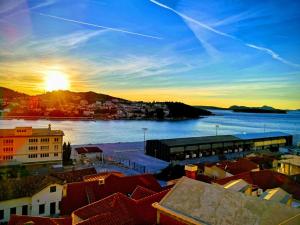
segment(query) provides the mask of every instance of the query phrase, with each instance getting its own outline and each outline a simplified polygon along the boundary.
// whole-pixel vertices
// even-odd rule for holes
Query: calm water
[[[146,133],[146,139],[183,137],[198,136],[215,135],[216,131],[216,124],[219,124],[218,134],[229,134],[245,132],[263,132],[265,127],[265,131],[280,131],[289,133],[293,135],[296,142],[300,142],[300,112],[290,112],[287,114],[258,114],[236,113],[220,110],[214,110],[213,112],[218,115],[200,119],[180,121],[58,121],[38,120],[34,121],[16,120],[0,120],[0,128],[13,128],[17,126],[47,127],[50,122],[53,129],[62,129],[65,133],[65,140],[71,142],[71,144],[108,143],[117,142],[122,142],[143,141],[143,133],[142,128],[146,127],[148,130]]]

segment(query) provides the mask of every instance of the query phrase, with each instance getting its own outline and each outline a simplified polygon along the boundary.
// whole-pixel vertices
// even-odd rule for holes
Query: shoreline
[[[128,118],[112,119],[108,119],[89,117],[58,117],[30,116],[0,116],[0,120],[20,120],[35,121],[40,120],[59,121],[158,121],[162,122],[167,121],[178,121],[195,120],[204,118],[209,116],[200,116],[197,118],[169,118],[165,119],[145,118],[138,119],[134,118]],[[211,116],[215,116],[214,114],[212,115],[208,115]]]

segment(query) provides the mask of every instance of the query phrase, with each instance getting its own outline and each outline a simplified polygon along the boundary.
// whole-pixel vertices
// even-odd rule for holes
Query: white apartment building
[[[53,164],[62,163],[62,148],[64,132],[60,130],[52,130],[50,124],[48,128],[17,127],[13,129],[0,129],[0,165],[7,165],[15,163],[31,164],[36,163],[49,163]]]

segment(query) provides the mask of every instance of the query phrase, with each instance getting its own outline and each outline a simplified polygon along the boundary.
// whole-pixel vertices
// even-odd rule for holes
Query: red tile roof
[[[87,176],[88,175],[92,175],[97,174],[97,172],[95,168],[88,168],[84,169],[76,170],[66,172],[54,173],[51,174],[51,176],[58,178],[67,182],[67,183],[78,182],[83,181],[83,177]]]
[[[74,214],[84,220],[77,225],[117,225],[121,224],[132,225],[153,225],[156,220],[156,210],[151,206],[155,202],[159,202],[165,195],[169,190],[164,190],[164,191],[156,193],[141,199],[137,200],[132,199],[121,193],[116,193],[108,197],[74,211]]]
[[[137,200],[138,200],[151,195],[155,193],[155,192],[146,188],[139,186],[137,186],[131,195],[131,198]]]
[[[19,215],[12,215],[10,218],[8,225],[23,225],[28,222],[32,222],[36,225],[72,225],[72,221],[71,217],[61,218],[55,218],[43,217],[39,217]]]
[[[99,153],[104,152],[98,147],[78,147],[80,148],[75,148],[75,150],[76,150],[78,154],[94,153],[101,152]]]
[[[244,159],[240,159],[237,161],[223,161],[219,163],[218,163],[215,165],[229,173],[234,174],[232,175],[237,175],[237,174],[253,170],[259,168],[259,165],[247,159],[243,158]]]
[[[70,215],[73,211],[86,205],[92,200],[99,200],[118,192],[122,193],[126,195],[130,194],[134,191],[137,186],[141,186],[156,192],[163,190],[153,175],[147,174],[132,176],[120,177],[113,174],[104,179],[104,184],[100,184],[99,181],[80,182],[67,184],[67,195],[62,198],[61,205],[61,215]]]
[[[104,179],[113,174],[113,175],[121,177],[126,176],[123,173],[115,171],[111,171],[109,172],[104,172],[91,175],[88,175],[83,177],[83,181],[94,181],[104,178]]]
[[[274,171],[268,170],[261,170],[263,171],[251,172],[252,171],[239,174],[234,176],[228,177],[214,181],[216,183],[223,185],[233,180],[242,179],[246,181],[246,182],[264,190],[279,187],[283,189],[290,194],[292,194],[294,198],[300,200],[300,185],[295,182],[287,176],[283,174]]]

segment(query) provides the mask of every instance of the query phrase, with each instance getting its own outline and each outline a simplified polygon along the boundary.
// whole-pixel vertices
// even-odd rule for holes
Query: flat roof
[[[225,142],[235,141],[239,141],[240,139],[234,136],[230,135],[222,135],[218,136],[209,136],[197,137],[183,138],[167,139],[157,140],[171,147],[174,146],[175,146],[194,145],[210,143]]]
[[[259,133],[251,133],[235,134],[234,136],[240,139],[245,140],[256,139],[271,138],[285,136],[290,136],[292,135],[282,132],[263,132]]]
[[[291,135],[286,133],[280,132],[266,132],[262,133],[248,133],[244,134],[226,135],[210,136],[194,137],[182,138],[166,139],[148,140],[151,141],[159,141],[164,144],[170,147],[182,146],[191,145],[205,144],[216,143],[228,142],[235,141],[239,141],[255,139],[271,138],[278,137],[286,136],[290,136]]]
[[[0,137],[19,137],[36,136],[63,136],[64,134],[62,130],[50,130],[50,132],[48,128],[32,128],[32,135],[28,134],[20,135],[15,135],[15,130],[17,129],[0,129]],[[26,129],[25,126],[24,128]]]

